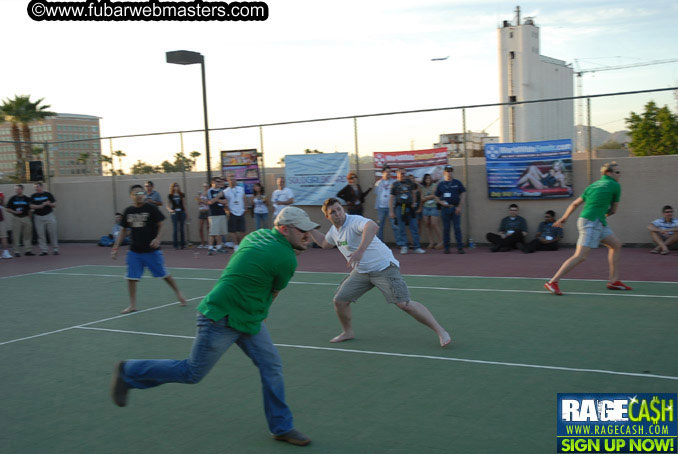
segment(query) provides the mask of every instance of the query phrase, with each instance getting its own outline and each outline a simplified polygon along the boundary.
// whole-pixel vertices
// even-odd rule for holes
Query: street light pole
[[[205,69],[205,57],[201,54],[197,52],[183,50],[175,51],[166,52],[166,63],[186,65],[195,64],[199,63],[201,67],[203,101],[204,124],[207,174],[208,183],[211,183],[211,172],[210,153],[209,132],[207,106],[206,84]]]

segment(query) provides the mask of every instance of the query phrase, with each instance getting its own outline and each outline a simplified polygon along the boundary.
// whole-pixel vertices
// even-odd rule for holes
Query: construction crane
[[[588,69],[579,69],[579,61],[575,59],[576,90],[577,102],[577,126],[581,126],[583,123],[583,99],[580,97],[583,96],[583,74],[624,69],[647,66],[665,64],[678,62],[678,59],[670,59],[642,62],[630,64],[610,66],[606,66]],[[583,148],[583,137],[579,133],[577,141],[577,151],[581,151]]]

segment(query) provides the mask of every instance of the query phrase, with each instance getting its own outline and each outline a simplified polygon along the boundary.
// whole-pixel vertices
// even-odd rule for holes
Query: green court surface
[[[547,453],[556,451],[556,394],[570,392],[630,393],[677,392],[678,375],[676,322],[678,318],[678,285],[674,283],[634,282],[632,292],[609,292],[601,281],[564,280],[560,285],[567,295],[559,297],[543,292],[542,280],[530,279],[406,276],[414,300],[424,303],[453,336],[452,346],[441,350],[436,335],[395,307],[387,305],[378,291],[373,289],[352,308],[357,339],[339,344],[327,342],[340,331],[330,300],[343,274],[299,273],[273,304],[267,324],[283,358],[288,402],[295,416],[295,426],[314,440],[304,448],[273,441],[267,432],[257,370],[236,345],[228,351],[209,375],[198,385],[170,384],[142,391],[131,390],[127,408],[116,408],[109,398],[109,383],[114,361],[131,358],[186,358],[195,332],[195,307],[220,275],[220,270],[172,269],[172,273],[190,303],[179,308],[169,287],[160,279],[143,279],[139,285],[139,312],[123,316],[117,313],[128,304],[123,267],[81,266],[60,270],[0,279],[2,310],[0,337],[1,388],[0,441],[1,453],[288,453],[302,451],[320,453]]]

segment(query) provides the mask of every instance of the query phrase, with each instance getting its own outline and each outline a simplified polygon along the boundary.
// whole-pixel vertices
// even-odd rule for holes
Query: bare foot
[[[354,337],[353,333],[348,333],[342,332],[341,334],[335,337],[330,340],[331,343],[336,343],[348,340],[355,338]]]
[[[181,294],[178,295],[178,299],[181,307],[188,305],[183,295]]]
[[[131,306],[125,309],[120,312],[122,314],[128,314],[134,312],[135,312],[138,310],[134,307]]]
[[[441,347],[445,347],[449,345],[451,342],[451,338],[448,332],[445,331],[442,335],[439,335],[440,343]]]

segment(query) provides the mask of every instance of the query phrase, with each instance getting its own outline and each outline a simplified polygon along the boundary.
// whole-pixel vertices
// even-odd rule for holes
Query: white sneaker
[[[400,248],[400,253],[404,255],[408,253],[408,247],[406,246],[404,246]]]
[[[234,252],[238,250],[239,246],[240,245],[235,245],[233,246]]]
[[[10,251],[6,250],[4,250],[2,256],[0,256],[4,259],[12,259],[13,257],[13,255],[8,252]]]
[[[418,254],[425,254],[426,252],[425,250],[421,248],[416,248],[414,252]]]
[[[225,243],[222,245],[225,247],[233,248],[234,247],[234,243],[230,241]]]

